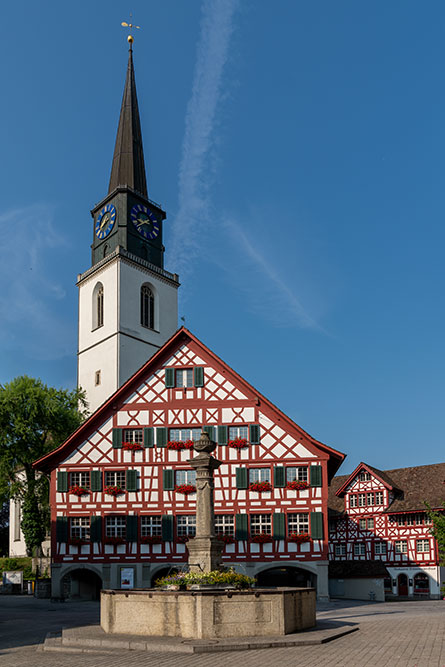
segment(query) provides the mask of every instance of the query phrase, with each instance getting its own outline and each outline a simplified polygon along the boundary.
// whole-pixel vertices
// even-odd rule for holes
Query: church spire
[[[119,186],[128,186],[146,198],[148,197],[142,138],[133,63],[132,45],[133,37],[128,39],[130,45],[127,71],[114,153],[108,192],[112,192]]]

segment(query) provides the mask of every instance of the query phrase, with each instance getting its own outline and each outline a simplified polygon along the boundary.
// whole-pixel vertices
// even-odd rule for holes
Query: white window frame
[[[286,467],[286,482],[290,482],[299,481],[308,482],[308,466],[300,466],[294,467]]]
[[[367,519],[363,518],[364,519],[359,519],[359,529],[362,531],[366,531],[367,529]]]
[[[139,444],[143,445],[143,428],[138,428],[132,429],[124,428],[122,436],[123,442]]]
[[[193,381],[193,368],[189,368],[185,369],[175,369],[175,386],[178,388],[191,388],[194,386]]]
[[[370,492],[369,491],[366,495],[366,502],[368,506],[373,506],[374,504],[374,493]]]
[[[366,493],[359,493],[358,496],[358,506],[361,507],[365,507],[366,505]]]
[[[387,556],[387,545],[384,541],[374,542],[374,551],[375,555]]]
[[[175,470],[175,482],[177,486],[186,484],[196,486],[196,470]]]
[[[250,531],[251,535],[264,534],[272,534],[272,514],[250,514]]]
[[[365,556],[366,554],[366,546],[364,542],[356,542],[358,543],[354,543],[354,556]]]
[[[199,440],[201,436],[202,428],[200,427],[196,427],[192,428],[169,428],[169,441],[185,441],[190,440],[194,441]]]
[[[75,472],[69,472],[70,487],[77,486],[87,489],[90,489],[90,471],[75,471]]]
[[[126,516],[118,515],[120,516],[105,516],[105,537],[109,538],[118,537],[126,537]]]
[[[360,481],[370,481],[371,479],[371,474],[367,471],[361,471],[359,477]]]
[[[141,537],[154,536],[162,536],[162,517],[159,515],[142,515],[140,525],[141,533]]]
[[[189,537],[194,537],[196,533],[196,515],[177,515],[176,520],[177,536],[182,537],[186,536]]]
[[[383,505],[384,503],[384,495],[383,491],[377,491],[376,493],[375,491],[374,504],[377,505]]]
[[[350,494],[349,497],[349,504],[350,508],[354,508],[358,507],[358,499],[357,494]]]
[[[369,531],[374,530],[375,525],[374,518],[368,518],[367,521],[367,530]]]
[[[70,517],[70,538],[89,540],[90,538],[90,517]]]
[[[260,482],[271,482],[271,473],[270,468],[249,468],[249,484]]]
[[[428,539],[420,539],[416,540],[416,553],[430,553],[430,540]]]
[[[249,427],[245,425],[240,426],[229,426],[229,430],[228,439],[230,440],[234,440],[238,438],[243,439],[249,440]]]
[[[288,528],[288,534],[292,533],[301,534],[309,534],[309,513],[302,513],[290,512],[287,514]]]
[[[215,532],[218,534],[222,534],[231,536],[235,536],[235,518],[233,514],[215,514]]]
[[[408,545],[407,540],[396,540],[394,544],[394,549],[396,554],[407,554],[408,552]]]
[[[334,546],[334,550],[335,556],[346,556],[346,545],[344,544],[338,544]]]
[[[104,486],[108,487],[109,486],[115,486],[120,488],[124,490],[126,485],[126,470],[114,471],[107,471],[106,469],[104,476]]]

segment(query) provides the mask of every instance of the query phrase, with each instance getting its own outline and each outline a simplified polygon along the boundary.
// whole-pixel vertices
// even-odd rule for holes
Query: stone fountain
[[[101,626],[105,632],[146,636],[181,637],[189,639],[213,639],[238,637],[278,636],[300,631],[315,626],[315,590],[310,588],[255,589],[243,590],[221,590],[216,588],[208,590],[168,591],[155,589],[105,590],[101,591]],[[198,454],[187,462],[196,470],[196,536],[187,543],[189,555],[189,568],[191,572],[209,572],[220,568],[223,543],[215,536],[214,505],[214,472],[222,463],[211,455],[217,446],[204,431],[200,439],[194,443],[194,449]]]

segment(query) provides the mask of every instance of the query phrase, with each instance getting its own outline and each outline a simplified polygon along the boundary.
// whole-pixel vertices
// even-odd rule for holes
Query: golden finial
[[[132,18],[132,14],[130,12],[130,22],[122,22],[121,25],[122,27],[126,27],[130,28],[130,33],[127,38],[127,42],[128,41],[130,45],[130,50],[132,47],[132,45],[134,41],[134,39],[131,33],[133,29],[141,29],[140,26],[131,23]]]

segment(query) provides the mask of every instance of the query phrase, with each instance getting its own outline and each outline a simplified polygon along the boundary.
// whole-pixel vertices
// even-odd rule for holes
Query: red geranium
[[[235,540],[233,536],[228,534],[217,534],[217,538],[222,541],[226,544],[231,544],[235,542]]]
[[[79,497],[86,494],[88,494],[91,492],[86,488],[78,485],[74,485],[69,488],[69,493],[76,495]]]
[[[176,451],[186,449],[193,449],[194,443],[191,439],[186,441],[168,441],[167,444],[167,449],[176,450]]]
[[[286,488],[293,490],[301,490],[309,488],[309,486],[308,482],[295,480],[296,481],[292,481],[288,482]]]
[[[126,442],[122,445],[124,450],[131,451],[135,451],[144,449],[140,443],[129,442]]]
[[[310,535],[307,533],[290,533],[288,537],[288,541],[294,542],[297,543],[301,543],[310,541]]]
[[[228,446],[232,448],[239,449],[239,450],[248,447],[248,443],[247,439],[243,438],[236,438],[228,441]]]
[[[117,486],[105,486],[104,489],[104,493],[115,496],[115,497],[120,494],[124,493],[124,491],[121,487]]]
[[[256,534],[251,537],[251,541],[257,543],[269,543],[273,541],[273,539],[272,535],[265,533],[258,533],[260,534]]]
[[[116,536],[112,537],[105,537],[104,542],[105,544],[109,544],[114,545],[124,544],[126,541],[124,537],[119,537]]]
[[[85,544],[89,544],[89,539],[86,538],[72,537],[69,539],[70,544],[79,546]]]
[[[186,495],[188,495],[196,492],[196,488],[194,485],[188,484],[182,484],[180,485],[176,485],[175,488],[175,492],[180,493]]]
[[[177,536],[176,538],[176,542],[179,543],[185,543],[189,541],[190,537],[187,535],[183,535],[181,536]]]
[[[262,492],[267,492],[272,490],[272,485],[267,481],[262,481],[264,482],[259,482],[251,483],[249,486],[249,490],[261,493]]]
[[[163,541],[161,536],[152,535],[149,535],[141,537],[141,543],[146,544],[159,544]]]

